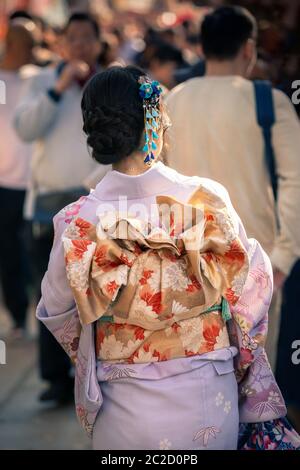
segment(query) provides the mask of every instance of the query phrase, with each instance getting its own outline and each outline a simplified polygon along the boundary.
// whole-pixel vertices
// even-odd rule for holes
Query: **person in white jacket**
[[[4,302],[12,321],[12,328],[8,336],[10,340],[20,340],[26,335],[26,320],[28,304],[28,297],[26,288],[25,257],[24,228],[23,209],[26,190],[30,176],[30,160],[32,152],[32,146],[21,141],[16,134],[13,127],[13,114],[23,86],[29,75],[34,70],[34,66],[29,65],[33,60],[32,53],[34,42],[31,30],[34,23],[27,21],[17,24],[10,23],[5,40],[5,51],[0,62],[0,80],[3,90],[3,95],[0,102],[0,123],[1,135],[0,158],[0,194],[1,220],[0,243],[1,247],[0,254],[0,276]]]
[[[83,135],[80,103],[84,84],[97,71],[97,59],[100,49],[98,24],[93,17],[86,13],[77,12],[71,15],[66,26],[64,35],[65,49],[65,59],[55,67],[51,66],[42,70],[32,78],[24,90],[22,98],[15,112],[14,124],[17,133],[23,141],[35,143],[32,167],[32,177],[26,203],[26,216],[32,219],[34,231],[33,256],[36,269],[38,284],[46,270],[53,239],[52,217],[55,212],[71,201],[85,194],[84,181],[95,169],[97,165],[88,155],[88,149]],[[64,352],[43,326],[40,335],[40,362],[42,378],[50,382],[50,387],[39,397],[43,401],[54,400],[58,402],[67,402],[72,395],[73,384],[70,376],[70,363]]]

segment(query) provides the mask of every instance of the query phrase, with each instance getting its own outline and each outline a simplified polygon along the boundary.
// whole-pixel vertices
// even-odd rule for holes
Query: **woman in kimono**
[[[103,165],[112,164],[112,168],[89,195],[62,210],[54,218],[55,237],[48,268],[42,283],[42,296],[36,315],[53,333],[75,364],[75,398],[77,415],[92,440],[94,449],[291,449],[300,448],[300,439],[285,418],[286,408],[265,354],[264,346],[267,330],[267,315],[272,293],[272,271],[269,259],[256,240],[249,239],[224,187],[206,178],[184,176],[164,165],[159,159],[169,121],[162,103],[160,86],[135,67],[114,67],[93,77],[85,88],[82,103],[84,129],[93,158]]]

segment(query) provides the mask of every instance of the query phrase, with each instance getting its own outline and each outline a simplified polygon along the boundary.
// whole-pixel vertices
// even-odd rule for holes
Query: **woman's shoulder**
[[[183,175],[174,170],[169,169],[173,172],[173,178],[177,180],[178,186],[184,187],[185,201],[193,204],[197,202],[207,202],[212,208],[219,209],[225,209],[224,215],[230,219],[233,224],[235,230],[238,231],[239,229],[240,220],[232,204],[228,191],[222,184],[215,180],[209,178],[198,176],[189,176]]]
[[[170,179],[171,179],[180,186],[184,187],[192,192],[199,188],[202,188],[207,191],[212,193],[222,199],[227,204],[230,200],[228,192],[224,186],[220,183],[215,180],[209,178],[193,175],[195,176],[189,176],[185,175],[166,165],[164,165],[164,170]]]
[[[79,218],[83,218],[91,223],[95,223],[97,219],[96,212],[96,202],[92,196],[92,191],[88,195],[82,196],[77,200],[69,204],[63,208],[54,216],[53,221],[54,228],[55,232],[62,232],[72,223],[74,219]]]

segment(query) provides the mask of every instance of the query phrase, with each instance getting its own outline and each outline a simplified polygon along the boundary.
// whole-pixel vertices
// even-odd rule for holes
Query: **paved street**
[[[32,339],[18,344],[6,344],[7,352],[6,365],[0,365],[0,449],[90,449],[90,442],[77,421],[74,408],[72,404],[66,407],[55,408],[40,404],[37,398],[44,386],[38,376],[37,363],[37,347],[35,339],[36,335],[36,324],[32,310],[29,321],[29,328]],[[5,340],[9,327],[9,320],[5,311],[0,307],[0,338]]]

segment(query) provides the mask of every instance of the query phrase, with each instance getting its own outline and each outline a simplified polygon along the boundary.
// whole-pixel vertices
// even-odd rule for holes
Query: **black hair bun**
[[[125,109],[121,107],[111,107],[104,105],[95,108],[85,116],[83,129],[87,136],[87,144],[92,150],[92,155],[95,160],[102,164],[111,164],[116,162],[129,155],[136,150],[139,146],[143,129],[143,110],[131,107],[130,106]]]

